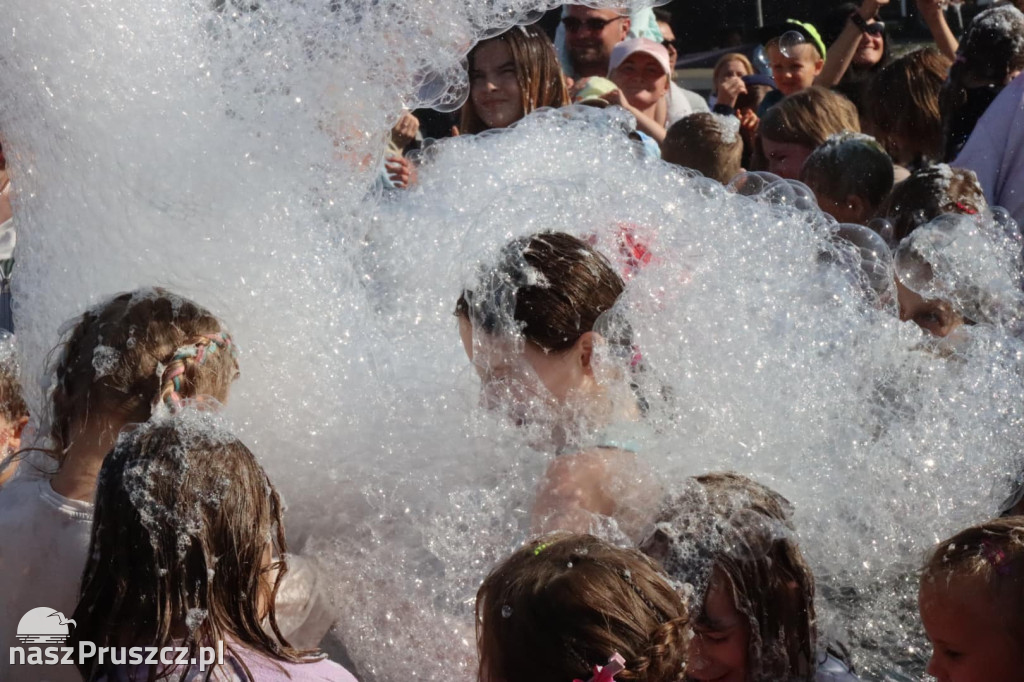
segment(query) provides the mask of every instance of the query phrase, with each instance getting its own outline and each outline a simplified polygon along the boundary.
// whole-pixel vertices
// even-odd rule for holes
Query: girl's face
[[[812,153],[813,149],[802,144],[786,142],[778,142],[762,137],[762,147],[769,164],[768,171],[786,179],[799,180],[802,168],[808,156]]]
[[[490,128],[504,128],[525,116],[522,98],[522,93],[516,74],[516,66],[510,49],[505,41],[496,39],[483,42],[477,46],[473,58],[473,66],[470,72],[470,94],[471,102],[482,122]]]
[[[557,411],[574,395],[594,388],[593,377],[589,367],[589,351],[585,348],[590,342],[586,334],[573,348],[563,353],[546,353],[536,345],[525,341],[520,344],[481,332],[475,333],[471,322],[464,316],[459,316],[459,329],[464,349],[481,379],[482,403],[489,409],[502,409],[519,424],[535,421],[546,411]]]
[[[884,37],[881,32],[875,33],[869,32],[862,35],[862,37],[852,61],[853,64],[860,67],[871,67],[879,63],[883,57],[885,44]],[[873,19],[868,21],[868,25],[877,25],[876,21]]]
[[[940,576],[934,584],[923,584],[919,596],[919,606],[922,622],[933,648],[926,672],[940,682],[983,682],[1020,679],[1024,668],[1024,644],[1015,640],[1000,610],[1004,605],[995,603],[986,585],[980,584],[977,579],[954,577],[947,583],[947,576]]]
[[[948,302],[937,299],[926,299],[904,285],[897,279],[896,283],[901,321],[912,321],[925,330],[938,337],[946,337],[963,324],[963,319],[952,307]]]
[[[686,675],[688,680],[724,682],[746,682],[748,674],[748,651],[750,640],[750,621],[736,608],[730,579],[716,568],[713,573],[703,606],[703,612],[693,628],[694,636],[691,640]]]
[[[722,66],[714,83],[715,91],[726,79],[734,77],[741,77],[749,75],[743,62],[736,60],[731,60]]]
[[[637,52],[630,56],[612,72],[610,79],[617,85],[631,105],[643,111],[657,105],[667,92],[669,87],[669,80],[668,76],[657,59],[650,55],[642,52]]]

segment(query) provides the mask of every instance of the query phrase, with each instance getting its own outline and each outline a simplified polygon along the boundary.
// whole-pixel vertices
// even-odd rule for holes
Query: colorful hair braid
[[[160,401],[173,411],[180,408],[182,400],[181,394],[183,377],[185,376],[188,365],[193,364],[200,367],[206,364],[208,358],[219,352],[229,352],[233,358],[236,354],[236,350],[230,335],[225,332],[213,334],[205,334],[199,337],[195,342],[179,347],[161,373],[161,382]]]

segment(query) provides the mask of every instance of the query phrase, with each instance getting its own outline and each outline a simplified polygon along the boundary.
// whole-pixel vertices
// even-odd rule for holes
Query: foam
[[[427,146],[417,188],[385,195],[372,189],[388,129],[404,107],[428,102],[452,108],[466,92],[461,60],[474,41],[555,4],[551,2],[358,1],[330,4],[303,0],[213,12],[203,2],[86,4],[69,11],[48,3],[12,3],[1,16],[0,124],[12,173],[20,242],[14,294],[22,360],[29,376],[38,376],[62,322],[117,291],[160,284],[202,303],[223,318],[243,352],[227,415],[287,498],[294,548],[318,554],[337,605],[338,633],[363,680],[475,678],[472,596],[489,568],[529,534],[529,508],[543,469],[553,457],[537,428],[519,428],[479,406],[479,380],[464,356],[452,314],[458,293],[510,238],[546,229],[586,236],[620,266],[619,227],[628,223],[654,254],[651,263],[633,272],[613,319],[628,323],[645,368],[638,387],[650,401],[647,423],[637,439],[646,463],[667,480],[730,467],[775,487],[795,504],[794,524],[821,586],[822,627],[850,633],[856,660],[868,676],[920,673],[923,645],[911,597],[914,565],[929,544],[993,513],[1021,466],[1017,445],[1023,420],[1017,339],[1000,325],[980,325],[954,360],[932,351],[917,326],[900,323],[886,294],[867,284],[856,266],[891,273],[887,250],[854,246],[816,207],[806,187],[750,175],[732,190],[647,158],[626,135],[632,120],[617,110],[539,111],[511,129]],[[601,360],[620,378],[630,360],[610,354]],[[622,539],[616,523],[595,518],[598,532]]]

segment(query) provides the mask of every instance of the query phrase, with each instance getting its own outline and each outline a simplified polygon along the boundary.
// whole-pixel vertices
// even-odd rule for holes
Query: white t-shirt
[[[80,681],[81,677],[74,665],[35,666],[23,665],[9,666],[8,647],[20,645],[16,638],[19,621],[30,610],[40,607],[52,608],[70,618],[77,604],[81,576],[86,562],[90,537],[93,504],[62,497],[51,488],[49,478],[25,472],[20,473],[0,490],[0,649],[5,653],[0,658],[0,680],[7,682],[46,682]],[[23,467],[32,466],[27,462],[22,462]]]

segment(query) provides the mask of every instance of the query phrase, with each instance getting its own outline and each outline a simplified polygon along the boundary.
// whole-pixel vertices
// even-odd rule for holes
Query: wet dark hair
[[[639,682],[671,682],[682,679],[687,648],[688,620],[684,602],[652,561],[636,550],[617,548],[593,536],[562,533],[539,538],[512,554],[494,568],[477,592],[476,613],[480,682],[569,682],[590,677],[594,665],[605,665],[615,652],[625,658],[625,669],[615,678]]]
[[[276,617],[276,596],[288,566],[280,560],[264,567],[264,556],[269,546],[278,557],[286,554],[281,499],[250,450],[221,427],[210,425],[213,417],[192,412],[182,416],[160,418],[123,433],[100,471],[90,543],[70,647],[87,640],[99,646],[187,646],[194,661],[198,647],[229,639],[225,647],[253,678],[244,661],[247,649],[280,661],[309,662],[312,653],[293,649],[280,632]],[[101,678],[105,672],[93,657],[78,666],[85,680]],[[140,679],[167,679],[173,672],[149,666]],[[269,631],[262,626],[264,614],[269,620]],[[266,576],[276,569],[272,585]]]
[[[873,213],[889,195],[894,185],[894,172],[892,160],[877,141],[868,136],[855,133],[842,133],[832,136],[806,159],[801,172],[801,180],[828,198],[843,202],[849,195],[863,198]]]
[[[768,487],[733,472],[717,472],[695,477],[689,489],[668,499],[650,535],[639,546],[642,551],[660,561],[671,578],[694,584],[702,600],[715,572],[728,580],[724,587],[730,592],[738,611],[747,618],[750,628],[749,658],[752,682],[814,679],[817,639],[814,603],[814,579],[794,537],[789,501]]]
[[[624,282],[605,257],[584,241],[565,233],[545,232],[515,239],[503,246],[497,265],[481,271],[475,288],[463,290],[456,304],[456,315],[466,317],[478,328],[489,334],[521,333],[526,340],[549,352],[562,352],[570,349],[583,334],[593,330],[599,317],[613,307],[624,288]]]
[[[944,214],[978,215],[983,213],[989,208],[975,172],[966,169],[952,168],[945,164],[932,164],[917,170],[896,186],[878,211],[878,216],[887,219],[893,226],[892,244],[897,244],[905,238],[915,229]]]

